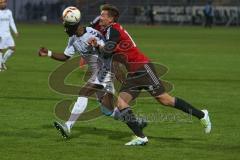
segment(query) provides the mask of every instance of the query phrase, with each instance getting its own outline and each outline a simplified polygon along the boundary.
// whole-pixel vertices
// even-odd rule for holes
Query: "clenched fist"
[[[48,56],[48,49],[44,47],[41,47],[38,52],[38,55],[42,57]]]
[[[98,46],[96,38],[93,37],[88,39],[88,44],[89,44],[94,47],[97,47]]]

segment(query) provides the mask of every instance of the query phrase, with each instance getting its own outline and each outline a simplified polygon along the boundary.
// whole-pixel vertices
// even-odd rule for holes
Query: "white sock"
[[[6,63],[7,59],[14,53],[14,51],[10,49],[8,49],[4,55],[3,58],[2,62],[5,63]]]
[[[68,121],[65,123],[69,130],[70,130],[79,117],[81,113],[83,113],[85,110],[87,106],[88,100],[88,98],[84,97],[78,97],[77,101],[75,103],[73,108],[71,112],[71,114]]]
[[[2,55],[4,54],[1,52],[0,53],[0,65],[2,63],[3,59]]]

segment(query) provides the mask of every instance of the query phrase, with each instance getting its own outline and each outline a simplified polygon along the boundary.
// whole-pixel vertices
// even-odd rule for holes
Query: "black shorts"
[[[132,95],[133,99],[135,99],[140,93],[142,89],[143,89],[147,91],[153,96],[155,97],[165,93],[165,89],[163,83],[159,78],[156,73],[154,65],[150,63],[146,64],[144,64],[144,66],[136,72],[134,73],[130,73],[128,74],[124,84],[122,86],[120,90],[120,92],[126,92]]]

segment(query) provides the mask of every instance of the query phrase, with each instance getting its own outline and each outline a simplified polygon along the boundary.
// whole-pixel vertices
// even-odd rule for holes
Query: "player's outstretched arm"
[[[56,53],[51,51],[44,47],[41,47],[38,52],[38,55],[42,57],[47,57],[47,56],[52,58],[53,59],[60,61],[65,61],[69,59],[71,57],[64,55],[66,54],[60,53]]]

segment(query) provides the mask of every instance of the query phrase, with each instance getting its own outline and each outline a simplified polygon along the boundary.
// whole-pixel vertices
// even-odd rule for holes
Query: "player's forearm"
[[[10,26],[14,33],[17,34],[18,34],[18,32],[14,21],[13,18],[12,18],[10,22]]]
[[[51,55],[49,55],[51,58],[59,61],[66,61],[71,57],[69,57],[62,53],[58,53],[52,52]]]
[[[42,57],[46,57],[47,56],[52,58],[53,59],[60,61],[65,61],[69,59],[71,57],[69,56],[68,56],[63,53],[59,53],[53,52],[50,50],[44,47],[41,47],[38,52],[38,55]]]

